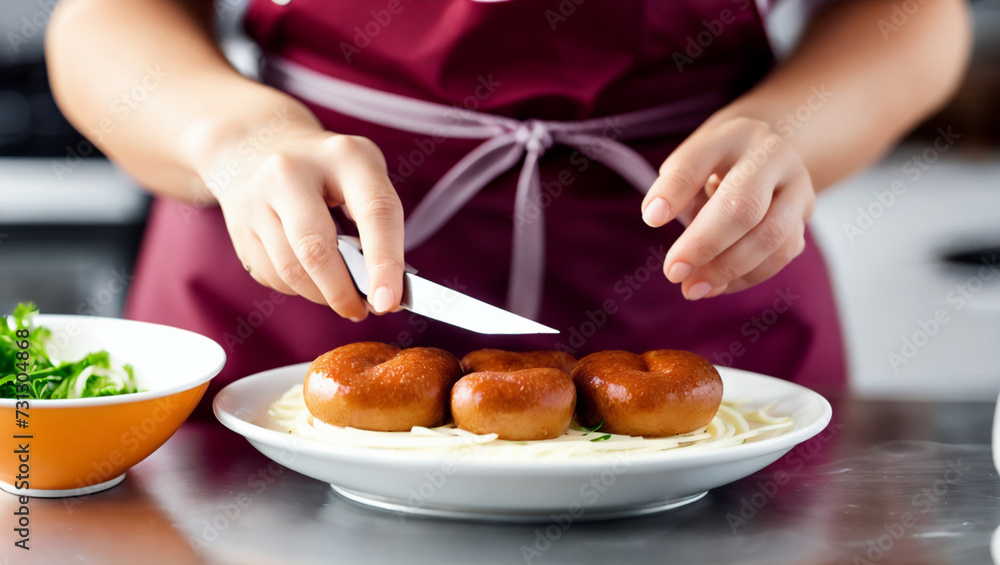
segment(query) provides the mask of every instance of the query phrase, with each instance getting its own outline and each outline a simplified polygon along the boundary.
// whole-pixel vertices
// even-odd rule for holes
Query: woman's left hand
[[[657,228],[676,218],[689,224],[667,253],[664,263],[664,273],[671,282],[682,283],[683,296],[692,300],[740,291],[763,281],[777,273],[804,250],[804,227],[815,207],[815,193],[809,173],[797,152],[764,121],[741,117],[726,119],[710,119],[684,141],[660,166],[659,175],[642,203],[642,218],[649,225]]]

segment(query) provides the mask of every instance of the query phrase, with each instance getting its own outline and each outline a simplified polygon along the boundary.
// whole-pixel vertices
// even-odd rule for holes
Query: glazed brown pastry
[[[558,369],[570,374],[577,360],[571,355],[562,351],[552,350],[547,350],[528,352],[513,352],[494,349],[482,349],[467,354],[461,361],[462,366],[466,373],[488,371],[499,371],[506,372],[534,368],[549,368]]]
[[[592,427],[602,423],[600,431],[611,433],[650,437],[664,437],[693,431],[707,425],[715,415],[721,402],[723,390],[722,381],[716,369],[704,358],[691,352],[674,350],[658,350],[647,352],[641,356],[625,351],[605,351],[588,355],[579,361],[573,373],[578,395],[577,418],[582,426]]]
[[[379,431],[408,431],[414,426],[432,427],[445,423],[448,416],[449,392],[462,373],[458,359],[448,352],[434,348],[417,348],[403,349],[377,342],[361,342],[340,347],[318,357],[309,367],[304,384],[304,395],[307,408],[315,418],[332,425]]]
[[[555,438],[566,432],[572,419],[576,401],[576,391],[571,377],[562,370],[550,368],[533,368],[504,372],[473,372],[461,378],[452,389],[451,398],[452,415],[458,428],[479,434],[497,433],[500,440],[539,440]]]

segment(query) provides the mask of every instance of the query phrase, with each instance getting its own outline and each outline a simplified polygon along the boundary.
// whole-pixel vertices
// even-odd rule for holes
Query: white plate
[[[726,398],[757,403],[777,402],[772,414],[793,416],[794,428],[784,435],[712,450],[677,450],[609,459],[484,461],[452,454],[406,452],[354,446],[335,446],[289,434],[268,416],[268,409],[288,388],[303,381],[308,362],[263,372],[239,380],[225,387],[214,399],[214,413],[224,425],[247,438],[254,447],[273,460],[300,473],[331,484],[338,493],[357,502],[395,511],[434,516],[493,520],[546,521],[567,513],[576,521],[642,514],[671,508],[697,500],[709,489],[730,483],[762,469],[825,428],[832,416],[831,406],[822,396],[804,387],[775,378],[719,366]]]

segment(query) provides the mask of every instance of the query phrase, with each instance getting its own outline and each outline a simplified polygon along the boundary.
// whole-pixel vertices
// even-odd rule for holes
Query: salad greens
[[[109,353],[105,350],[89,353],[80,360],[59,362],[51,358],[45,347],[52,337],[51,330],[33,323],[39,309],[31,302],[18,304],[10,316],[0,316],[0,398],[57,399],[82,398],[117,395],[137,392],[133,368],[126,363],[119,371],[112,369]],[[20,373],[22,377],[20,383],[17,378]],[[25,385],[18,389],[18,383]]]

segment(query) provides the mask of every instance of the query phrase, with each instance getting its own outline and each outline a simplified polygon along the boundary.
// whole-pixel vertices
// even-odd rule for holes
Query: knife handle
[[[359,292],[367,297],[368,282],[367,270],[363,260],[363,253],[360,240],[357,236],[338,235],[338,249]],[[404,263],[404,272],[412,274],[416,274],[417,270],[408,264]]]
[[[340,241],[344,241],[356,249],[363,254],[360,238],[356,236],[342,235],[338,235],[337,238]],[[407,263],[404,262],[404,271],[411,274],[417,274],[418,270]]]

